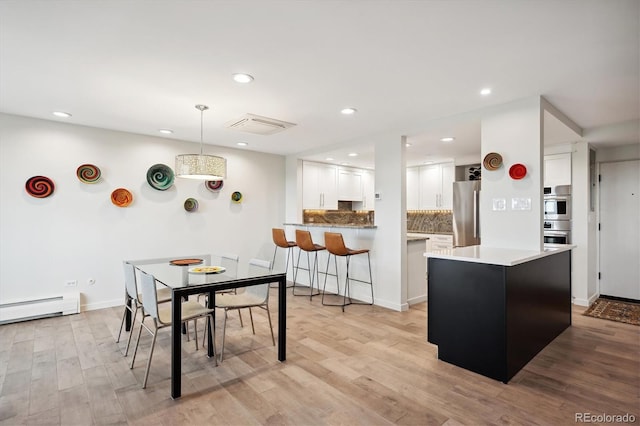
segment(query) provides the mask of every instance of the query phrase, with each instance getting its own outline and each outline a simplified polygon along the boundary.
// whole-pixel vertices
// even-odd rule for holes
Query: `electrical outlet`
[[[73,287],[77,286],[77,280],[67,280],[65,284],[66,287]]]
[[[95,283],[95,279],[91,278],[89,278],[87,282],[88,282],[89,285],[94,285]]]

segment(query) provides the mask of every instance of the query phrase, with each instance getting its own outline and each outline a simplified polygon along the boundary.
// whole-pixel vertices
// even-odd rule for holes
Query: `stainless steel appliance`
[[[545,220],[543,227],[544,243],[549,244],[549,243],[558,244],[571,244],[571,221],[563,220]]]
[[[453,234],[454,238],[453,247],[462,247],[480,244],[479,200],[481,185],[481,181],[462,181],[453,183]]]
[[[549,187],[544,187],[544,220],[571,220],[571,185],[559,185],[561,186]]]

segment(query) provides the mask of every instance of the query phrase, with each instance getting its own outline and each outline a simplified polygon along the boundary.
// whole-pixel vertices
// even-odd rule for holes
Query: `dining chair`
[[[215,307],[224,309],[223,330],[222,342],[220,360],[222,363],[225,343],[227,314],[229,310],[238,310],[248,308],[251,320],[252,331],[255,336],[255,330],[251,308],[260,308],[266,310],[270,328],[273,346],[275,346],[275,341],[268,303],[269,299],[269,283],[246,287],[244,292],[235,294],[230,293],[222,294],[216,297]],[[258,273],[262,272],[267,273],[271,270],[271,262],[258,259],[251,259],[249,262],[249,273]]]
[[[171,306],[166,304],[163,306],[158,304],[156,289],[156,281],[154,276],[143,272],[140,273],[142,292],[142,302],[144,314],[141,322],[135,347],[130,366],[130,369],[133,369],[138,348],[143,327],[153,336],[148,357],[142,389],[146,388],[147,381],[157,335],[159,329],[171,326],[172,322],[172,313]],[[213,316],[214,310],[206,308],[195,301],[186,301],[182,303],[182,309],[181,322],[183,323],[200,318],[208,318],[208,326],[214,336],[216,331],[213,326]],[[151,327],[145,323],[145,318],[150,318],[153,322]],[[217,366],[217,360],[215,352],[215,338],[214,338],[213,350],[214,358]],[[197,330],[195,339],[197,343]]]
[[[142,308],[142,294],[138,292],[135,268],[133,264],[125,261],[123,263],[125,282],[125,299],[124,310],[120,328],[116,342],[119,343],[125,322],[126,316],[128,311],[132,314],[131,325],[131,330],[129,334],[125,351],[124,356],[128,356],[128,351],[130,346],[131,338],[138,310]],[[172,297],[171,294],[171,289],[164,287],[166,288],[158,288],[156,292],[158,303],[170,302]]]

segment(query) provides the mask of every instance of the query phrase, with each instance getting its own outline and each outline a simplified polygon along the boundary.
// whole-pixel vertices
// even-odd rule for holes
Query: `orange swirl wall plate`
[[[124,188],[118,188],[112,192],[111,196],[111,200],[113,204],[119,207],[126,207],[130,205],[133,201],[133,196],[131,192]]]

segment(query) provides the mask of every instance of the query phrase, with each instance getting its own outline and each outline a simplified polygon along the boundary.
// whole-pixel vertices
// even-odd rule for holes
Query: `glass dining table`
[[[181,340],[181,317],[182,301],[190,295],[203,293],[208,294],[208,308],[215,308],[215,293],[218,291],[251,286],[268,283],[278,283],[278,361],[286,361],[286,273],[278,271],[239,271],[234,275],[223,272],[219,273],[193,273],[188,270],[199,265],[175,265],[169,262],[178,258],[168,258],[124,261],[131,264],[140,271],[154,276],[157,281],[172,290],[171,361],[171,397],[175,399],[181,397]],[[214,355],[212,334],[209,328],[207,351],[209,358]],[[211,256],[206,255],[195,257],[203,260],[204,264],[209,264]],[[130,318],[127,318],[127,324],[130,324]]]

